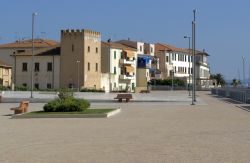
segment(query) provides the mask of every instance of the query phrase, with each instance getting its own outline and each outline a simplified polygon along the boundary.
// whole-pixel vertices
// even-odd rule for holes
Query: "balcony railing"
[[[135,60],[124,59],[120,59],[120,64],[135,64]]]
[[[126,79],[131,80],[135,78],[135,76],[134,75],[130,75],[123,74],[119,75],[120,80],[121,79],[123,79],[128,80]]]

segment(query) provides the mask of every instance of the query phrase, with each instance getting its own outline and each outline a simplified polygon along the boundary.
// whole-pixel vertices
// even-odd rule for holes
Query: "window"
[[[140,52],[142,52],[142,46],[140,46]]]
[[[37,83],[35,83],[35,89],[39,90],[37,89],[39,89],[39,84]]]
[[[47,89],[51,89],[52,88],[52,84],[51,83],[47,83]]]
[[[114,67],[114,74],[116,74],[116,67]]]
[[[132,84],[132,90],[136,89],[135,88],[135,84],[133,82]]]
[[[39,63],[37,61],[35,64],[35,72],[38,72],[39,70]]]
[[[74,52],[74,44],[72,44],[72,52]]]
[[[98,47],[96,47],[96,53],[98,53]]]
[[[169,56],[166,56],[166,62],[169,62]]]
[[[22,63],[22,71],[27,71],[27,63]]]
[[[98,70],[98,63],[96,63],[96,73]]]
[[[88,61],[88,71],[90,71],[90,63]]]
[[[2,75],[9,75],[9,69],[4,69],[4,74]]]
[[[116,59],[116,51],[114,51],[114,59]]]
[[[121,59],[122,59],[126,58],[124,56],[124,52],[122,52],[121,55]]]
[[[21,53],[26,51],[25,50],[17,50],[17,53]]]
[[[27,83],[23,83],[23,85],[22,83],[23,87],[27,87]]]
[[[153,48],[151,46],[150,51],[152,54],[153,52]]]
[[[88,52],[90,52],[90,46],[88,46]]]
[[[52,62],[48,62],[47,65],[47,71],[52,71]]]

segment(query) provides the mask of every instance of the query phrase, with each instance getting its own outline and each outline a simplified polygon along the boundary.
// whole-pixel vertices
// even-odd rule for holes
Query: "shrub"
[[[0,85],[0,90],[3,91],[9,90],[9,88],[2,85]]]
[[[51,101],[43,107],[44,111],[47,112],[80,112],[85,110],[89,108],[90,107],[90,103],[86,100],[82,99],[76,99],[72,97],[69,97],[65,99],[56,99],[52,101]]]
[[[171,86],[172,84],[172,79],[162,79],[164,80],[158,79],[154,79],[152,80],[151,80],[149,84],[154,85],[164,85]],[[185,86],[185,82],[183,80],[176,78],[178,79],[173,79],[173,84],[177,86]]]
[[[16,86],[15,89],[17,91],[26,91],[31,90],[27,87],[21,86]]]
[[[100,89],[93,89],[83,88],[79,91],[82,92],[106,92],[104,90]]]
[[[58,95],[59,99],[64,100],[68,98],[73,98],[73,92],[71,90],[67,89],[60,89]]]

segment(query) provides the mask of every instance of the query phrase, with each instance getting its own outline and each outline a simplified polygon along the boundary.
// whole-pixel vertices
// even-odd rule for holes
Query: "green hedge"
[[[154,80],[155,79],[151,80],[149,84],[154,85],[164,85],[171,86],[172,84],[172,79],[164,79],[162,80],[158,79]],[[179,79],[173,79],[173,84],[176,86],[185,86],[185,82],[183,80]]]
[[[106,92],[104,90],[98,89],[93,89],[83,88],[79,91],[82,92]]]
[[[2,85],[0,85],[0,91],[5,91],[11,89]]]
[[[80,112],[85,110],[89,108],[90,107],[90,103],[86,100],[82,99],[77,99],[70,97],[71,98],[61,99],[56,99],[50,102],[43,107],[44,111],[47,112]]]

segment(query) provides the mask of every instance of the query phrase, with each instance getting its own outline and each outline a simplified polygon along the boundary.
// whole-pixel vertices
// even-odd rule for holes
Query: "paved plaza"
[[[84,119],[10,119],[10,108],[19,105],[16,103],[0,103],[0,162],[51,162],[66,163],[70,162],[103,163],[159,163],[186,163],[207,162],[246,163],[250,162],[250,113],[241,109],[234,104],[227,103],[219,98],[212,97],[209,92],[198,92],[198,105],[193,106],[189,105],[191,100],[186,91],[177,91],[175,92],[168,91],[164,92],[153,92],[152,94],[144,95],[139,94],[134,96],[139,101],[128,103],[106,102],[100,102],[92,103],[92,108],[112,108],[121,107],[122,111],[118,114],[110,118]],[[31,103],[29,110],[41,110],[44,103]],[[92,95],[95,96],[103,96],[103,99],[113,98],[113,95],[105,94]],[[91,95],[79,94],[79,96],[87,96],[90,98]],[[7,97],[7,92],[4,97],[9,98],[14,96]]]

